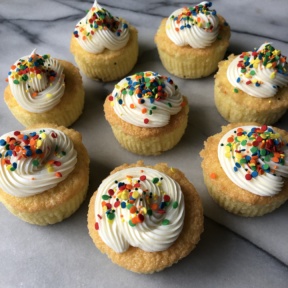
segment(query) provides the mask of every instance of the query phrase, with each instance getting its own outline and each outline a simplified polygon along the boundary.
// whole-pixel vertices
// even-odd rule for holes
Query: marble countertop
[[[83,141],[89,152],[91,161],[90,170],[90,183],[87,199],[76,213],[61,223],[45,227],[40,227],[28,224],[11,215],[2,204],[0,208],[0,287],[139,287],[236,287],[287,287],[288,279],[288,250],[287,246],[288,232],[288,203],[269,215],[258,218],[246,219],[229,214],[217,206],[210,198],[204,185],[200,164],[201,160],[199,154],[207,137],[221,130],[221,126],[228,124],[218,113],[214,105],[213,96],[214,75],[196,80],[184,80],[170,75],[161,64],[153,38],[162,18],[167,16],[179,7],[197,4],[199,2],[163,1],[108,0],[98,2],[113,14],[123,17],[138,29],[140,50],[138,62],[132,72],[151,70],[172,77],[189,101],[190,112],[187,130],[182,140],[175,148],[156,157],[140,157],[123,150],[116,141],[108,124],[104,118],[103,101],[112,90],[116,82],[104,83],[96,82],[83,76],[85,91],[85,106],[83,114],[71,127],[83,133]],[[101,182],[113,168],[125,162],[132,163],[142,158],[146,164],[165,162],[182,170],[197,189],[203,202],[205,217],[205,230],[197,247],[190,255],[171,267],[161,272],[150,275],[140,275],[125,270],[112,263],[107,257],[99,252],[88,235],[86,215],[90,198]],[[67,60],[75,63],[69,48],[71,36],[75,25],[92,5],[93,1],[67,0],[22,0],[2,0],[0,4],[0,31],[1,43],[0,90],[3,92],[7,84],[5,80],[10,67],[19,57],[29,54],[36,47],[39,54],[50,53],[53,57]],[[288,55],[288,21],[287,14],[288,4],[287,0],[269,1],[230,1],[213,1],[213,6],[230,24],[232,33],[228,54],[232,53],[236,54],[258,47],[266,41],[271,41],[284,55]],[[23,128],[11,114],[2,97],[0,101],[0,134],[10,131]],[[288,113],[275,126],[288,130]]]

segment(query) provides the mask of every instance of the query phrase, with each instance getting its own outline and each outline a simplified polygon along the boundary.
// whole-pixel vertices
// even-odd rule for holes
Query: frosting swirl
[[[30,56],[25,56],[16,61],[14,65],[11,66],[11,69],[8,74],[8,80],[12,94],[20,106],[27,111],[35,113],[42,113],[51,109],[59,103],[65,91],[63,68],[58,60],[52,58],[48,55],[39,56],[34,50]]]
[[[16,197],[26,197],[38,194],[56,186],[60,182],[64,180],[74,168],[77,161],[77,153],[71,140],[65,133],[56,129],[44,128],[38,131],[32,130],[17,131],[6,133],[0,137],[0,160],[1,158],[0,173],[1,178],[0,187],[3,191]]]
[[[224,135],[220,141],[218,148],[218,158],[222,167],[230,180],[240,187],[254,194],[262,196],[272,196],[280,192],[284,182],[282,177],[288,177],[288,166],[287,162],[288,146],[281,138],[279,133],[275,132],[271,127],[264,125],[260,127],[250,126],[243,126],[232,129]]]
[[[172,79],[150,71],[135,74],[121,80],[115,87],[109,99],[114,108],[115,113],[122,119],[127,122],[139,127],[151,128],[154,127],[162,127],[168,124],[171,116],[177,114],[185,104],[183,101],[183,97],[178,88],[174,83]]]
[[[179,235],[183,227],[185,211],[184,202],[184,197],[178,183],[168,176],[154,169],[143,167],[132,167],[117,172],[111,175],[102,182],[97,193],[95,203],[95,227],[98,231],[100,236],[105,243],[117,253],[125,252],[130,246],[137,247],[145,251],[152,252],[165,250],[172,245]]]
[[[173,43],[174,42],[177,46],[182,46],[189,45],[193,48],[204,48],[211,45],[217,38],[219,31],[219,20],[216,11],[208,9],[212,6],[212,2],[205,1],[193,7],[186,7],[178,9],[171,14],[167,20],[166,25],[166,31],[167,35]]]
[[[288,64],[286,60],[286,56],[282,55],[280,50],[276,50],[270,43],[263,43],[258,50],[248,52],[244,52],[233,60],[228,67],[227,72],[227,77],[232,86],[236,87],[233,92],[238,92],[237,88],[250,95],[251,96],[261,98],[266,98],[273,97],[278,91],[279,87],[286,87],[288,84]]]
[[[74,30],[74,35],[78,41],[81,47],[88,52],[95,54],[98,54],[104,51],[105,47],[106,48],[113,51],[118,50],[124,47],[127,43],[130,35],[128,25],[124,20],[117,17],[113,16],[105,9],[100,6],[97,2],[97,0],[95,0],[94,4],[85,17],[79,21]]]

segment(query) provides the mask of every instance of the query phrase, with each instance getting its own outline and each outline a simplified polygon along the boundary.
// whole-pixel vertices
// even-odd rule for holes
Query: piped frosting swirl
[[[288,147],[287,143],[282,140],[280,134],[276,132],[270,127],[264,125],[260,127],[254,126],[243,126],[235,128],[227,132],[222,138],[219,143],[218,150],[218,158],[223,169],[230,180],[240,187],[254,194],[262,196],[273,196],[280,192],[284,182],[282,177],[288,177],[288,166],[287,161]]]
[[[35,49],[29,56],[25,56],[16,61],[14,65],[12,65],[8,75],[8,80],[12,94],[20,106],[27,111],[35,113],[42,113],[50,110],[60,102],[65,90],[65,85],[64,81],[65,77],[63,73],[63,68],[59,61],[50,57],[50,55],[37,55]]]
[[[122,48],[126,45],[128,41],[130,36],[128,24],[124,20],[114,16],[108,11],[100,6],[97,2],[97,0],[95,0],[94,4],[85,17],[78,22],[74,30],[74,35],[82,48],[86,51],[94,54],[98,54],[102,52],[106,49],[114,51]]]
[[[125,252],[130,246],[137,247],[145,251],[152,252],[165,250],[173,244],[178,237],[183,227],[185,211],[184,202],[184,198],[179,184],[170,177],[163,173],[151,168],[143,167],[131,167],[112,174],[103,181],[98,189],[95,201],[95,227],[104,242],[117,253]]]
[[[4,134],[0,138],[0,158],[1,162],[0,169],[0,187],[4,192],[16,197],[26,197],[38,194],[56,186],[59,183],[68,177],[69,173],[74,170],[77,160],[77,154],[72,141],[66,134],[59,130],[48,128],[44,128],[39,130],[33,130],[15,131]]]
[[[171,116],[177,114],[185,104],[183,101],[183,97],[178,88],[174,83],[172,79],[151,71],[147,71],[134,74],[123,79],[117,84],[109,98],[116,114],[123,120],[136,126],[148,128],[158,127],[162,127],[168,124]]]
[[[253,97],[262,98],[266,98],[273,97],[278,92],[279,88],[288,86],[288,68],[287,57],[282,55],[280,50],[276,50],[270,43],[264,43],[259,48],[249,52],[244,52],[236,57],[229,65],[227,71],[227,77],[232,86],[235,87],[234,92],[238,93],[238,89],[239,89]]]
[[[166,22],[166,31],[167,35],[173,43],[174,42],[177,46],[182,46],[189,45],[193,48],[204,48],[211,45],[217,38],[219,31],[219,20],[217,14],[215,10],[210,10],[211,5],[212,7],[212,2],[204,1],[197,5],[192,7],[186,7],[178,9],[172,13],[169,17]]]

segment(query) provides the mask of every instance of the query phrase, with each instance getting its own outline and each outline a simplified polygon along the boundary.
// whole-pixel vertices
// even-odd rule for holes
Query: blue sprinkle
[[[258,172],[257,171],[253,171],[251,174],[252,177],[255,178],[258,176]]]
[[[121,202],[121,208],[126,208],[126,202]]]
[[[0,140],[0,145],[3,146],[7,145],[6,144],[6,141],[3,139]]]
[[[240,163],[236,162],[235,165],[238,169],[239,168],[241,167]]]

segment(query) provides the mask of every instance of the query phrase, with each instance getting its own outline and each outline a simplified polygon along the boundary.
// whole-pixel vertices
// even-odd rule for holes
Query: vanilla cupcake
[[[41,124],[22,131],[13,131],[5,134],[0,137],[0,155],[1,159],[0,168],[1,181],[0,182],[0,200],[11,213],[23,220],[32,224],[43,225],[52,224],[59,222],[68,217],[77,210],[85,198],[87,192],[89,176],[89,158],[86,150],[82,142],[82,138],[79,132],[64,127],[51,124]]]
[[[8,107],[17,120],[26,127],[43,122],[50,123],[54,123],[58,125],[69,126],[78,119],[82,112],[84,105],[84,98],[85,94],[80,73],[77,67],[67,61],[54,59],[49,54],[42,55],[36,54],[36,49],[29,56],[25,56],[19,59],[12,65],[7,77],[8,85],[4,92],[4,99]]]
[[[181,78],[199,78],[208,76],[217,70],[218,62],[222,60],[229,45],[230,33],[230,28],[223,17],[217,14],[215,10],[211,10],[212,2],[205,2],[192,7],[186,7],[178,9],[172,13],[169,17],[163,19],[157,32],[154,39],[157,46],[159,55],[162,63],[166,70],[170,73]]]
[[[200,154],[203,159],[202,164],[204,180],[210,195],[218,204],[226,210],[237,215],[249,217],[264,215],[273,211],[284,203],[288,198],[288,166],[287,162],[288,148],[288,132],[274,127],[252,123],[235,123],[221,128],[222,132],[208,138],[203,149]]]
[[[172,148],[179,142],[184,133],[187,126],[189,108],[187,103],[187,99],[181,94],[178,88],[171,79],[154,72],[147,71],[134,74],[121,80],[115,87],[112,94],[108,95],[104,104],[104,110],[106,119],[109,123],[116,138],[122,147],[133,153],[141,155],[156,155]]]
[[[286,56],[282,55],[280,50],[275,49],[270,43],[264,43],[260,48],[248,52],[244,52],[238,56],[230,55],[228,59],[219,63],[219,72],[215,75],[214,98],[216,107],[223,118],[230,122],[256,122],[271,125],[279,120],[287,110],[288,106],[288,74]]]
[[[95,245],[101,252],[106,254],[115,263],[124,268],[137,273],[154,273],[170,266],[189,254],[195,247],[203,230],[203,211],[200,198],[194,187],[180,170],[168,167],[166,163],[160,163],[154,166],[145,166],[141,160],[134,164],[125,164],[114,169],[111,173],[101,184],[90,200],[88,215],[88,225],[89,233]]]
[[[74,55],[75,61],[80,69],[87,77],[100,80],[105,82],[120,79],[130,72],[136,63],[138,56],[138,33],[135,27],[129,24],[123,19],[113,16],[105,9],[100,6],[95,0],[94,4],[85,17],[78,22],[73,33],[70,46],[70,52]]]

